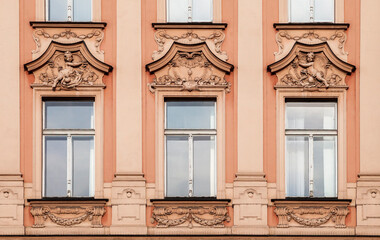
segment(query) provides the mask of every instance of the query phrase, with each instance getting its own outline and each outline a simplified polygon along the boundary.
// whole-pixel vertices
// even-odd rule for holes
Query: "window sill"
[[[349,23],[330,23],[316,22],[310,23],[312,22],[308,22],[304,23],[274,23],[273,26],[276,30],[302,30],[323,29],[342,30],[347,30],[349,26]]]
[[[171,22],[167,23],[152,23],[152,26],[155,30],[160,29],[216,29],[225,30],[226,26],[227,28],[227,23],[220,23],[200,22],[184,23],[180,22],[176,23],[174,22]]]
[[[107,202],[110,200],[106,199],[96,199],[92,197],[43,197],[45,198],[37,199],[27,199],[27,202],[33,203],[38,202]]]
[[[104,22],[68,22],[46,21],[30,21],[30,26],[35,29],[36,28],[89,28],[104,29],[108,23]]]
[[[153,199],[149,200],[153,203],[158,202],[211,202],[209,201],[216,202],[231,202],[231,200],[229,199],[218,199],[215,197],[166,197],[162,199]]]
[[[353,200],[349,199],[345,199],[331,198],[318,198],[300,197],[288,197],[284,199],[271,199],[271,201],[275,203],[284,202],[347,202],[349,203]]]

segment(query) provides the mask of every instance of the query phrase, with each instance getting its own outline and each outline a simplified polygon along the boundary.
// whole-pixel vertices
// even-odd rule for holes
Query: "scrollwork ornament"
[[[215,52],[223,57],[224,60],[227,61],[228,57],[226,52],[221,50],[221,46],[225,38],[225,34],[221,31],[215,31],[211,34],[207,36],[203,36],[196,33],[190,30],[183,34],[178,36],[175,35],[173,36],[169,34],[164,30],[155,31],[154,38],[158,46],[158,50],[153,52],[152,59],[156,60],[162,53],[165,49],[165,43],[169,40],[177,42],[182,42],[186,41],[192,44],[200,43],[201,42],[212,41],[215,46]]]
[[[154,92],[156,87],[161,86],[178,86],[185,90],[190,91],[199,90],[199,87],[211,87],[215,86],[224,87],[226,90],[226,92],[230,92],[230,88],[231,84],[221,77],[214,74],[214,70],[212,65],[201,52],[178,52],[176,56],[169,62],[168,67],[167,73],[159,77],[154,79],[153,83],[149,84],[150,91]]]
[[[194,222],[202,226],[213,227],[224,227],[224,222],[229,222],[230,220],[226,207],[180,207],[155,207],[153,211],[152,218],[152,223],[157,223],[157,227],[166,227],[177,226],[188,222],[188,227],[191,228],[193,227],[193,222]],[[208,217],[202,217],[207,216]]]
[[[95,38],[95,46],[96,52],[100,54],[104,54],[104,50],[100,50],[100,46],[104,38],[104,34],[103,31],[99,30],[93,30],[92,32],[85,34],[79,34],[75,32],[74,32],[70,29],[65,29],[67,30],[58,33],[52,34],[50,34],[43,29],[38,29],[33,32],[33,35],[32,35],[37,47],[37,49],[32,51],[33,54],[39,53],[41,49],[41,42],[40,37],[46,38],[49,39],[56,40],[60,38],[64,38],[68,39],[72,38],[80,40]]]

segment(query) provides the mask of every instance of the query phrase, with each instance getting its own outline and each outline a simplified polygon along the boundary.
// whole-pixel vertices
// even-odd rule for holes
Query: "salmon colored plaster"
[[[31,52],[35,49],[35,44],[31,36],[32,36],[33,29],[29,26],[29,22],[35,20],[35,11],[30,11],[30,9],[35,9],[35,1],[25,0],[20,0],[20,42],[20,94],[20,135],[21,147],[20,151],[21,165],[20,167],[25,183],[32,183],[32,173],[33,165],[32,167],[33,151],[33,131],[32,133],[33,125],[33,109],[32,90],[29,85],[34,82],[34,76],[25,72],[22,64],[26,63],[32,60],[32,56]]]
[[[231,183],[233,182],[237,168],[237,121],[237,106],[236,95],[237,89],[236,85],[237,83],[236,78],[237,72],[233,72],[232,74],[226,76],[227,81],[231,82],[231,93],[226,94],[225,107],[225,127],[226,125],[225,134],[225,144],[226,148],[225,152],[226,170],[226,182]],[[226,51],[229,57],[228,62],[236,66],[237,66],[237,55],[238,49],[237,42],[238,31],[237,33],[238,15],[238,1],[224,0],[222,2],[222,22],[228,24],[228,25],[225,31],[225,40],[222,46],[223,51]]]
[[[359,120],[359,89],[359,81],[360,67],[351,76],[347,76],[346,81],[349,87],[347,94],[347,146],[349,146],[347,149],[347,182],[356,182],[357,176],[359,172],[360,160],[360,145],[359,138],[360,134],[359,129],[360,124]],[[360,63],[360,56],[359,52],[360,48],[360,1],[356,0],[345,0],[344,9],[345,22],[351,24],[347,31],[347,41],[344,49],[348,52],[348,62],[358,67]]]
[[[34,78],[32,74],[28,74],[23,68],[23,64],[32,60],[32,50],[35,49],[35,44],[31,36],[33,31],[28,22],[35,20],[35,11],[30,11],[31,9],[35,9],[35,1],[25,0],[20,0],[20,39],[19,41],[20,47],[20,119],[20,169],[25,183],[32,183],[33,161],[33,93],[30,84],[34,82]],[[33,226],[33,218],[31,215],[28,206],[24,210],[24,226]]]
[[[264,170],[268,183],[276,183],[276,92],[274,89],[277,79],[275,75],[271,75],[266,69],[267,66],[275,61],[274,54],[277,50],[277,45],[275,41],[276,30],[273,27],[273,23],[279,22],[279,4],[278,0],[267,0],[263,2],[263,27],[263,82],[263,90],[264,104],[263,113],[264,137],[263,141],[264,143],[263,164]],[[274,212],[274,207],[268,207],[268,212],[267,219],[269,227],[276,226],[278,222],[278,219]]]
[[[277,50],[277,45],[275,41],[276,30],[273,27],[273,23],[279,22],[279,4],[278,0],[267,0],[263,2],[263,24],[263,69],[264,73],[263,76],[264,105],[263,114],[264,120],[264,160],[264,170],[268,183],[272,183],[276,182],[276,93],[274,89],[277,79],[275,75],[271,75],[266,69],[267,66],[275,61],[274,54]],[[270,223],[272,214],[268,214],[268,220]]]
[[[112,182],[113,176],[115,172],[116,159],[115,158],[116,154],[115,133],[116,132],[115,125],[116,118],[115,103],[115,77],[116,71],[112,71],[109,75],[104,76],[103,80],[107,87],[105,88],[104,93],[104,156],[103,160],[104,162],[103,166],[104,176],[104,182]],[[116,31],[116,0],[103,0],[101,10],[102,21],[107,23],[107,26],[104,31],[104,40],[101,46],[105,53],[105,61],[112,66],[116,66],[116,55],[117,51],[116,48],[117,44]]]
[[[115,87],[115,77],[116,71],[114,71],[102,78],[106,86],[107,86],[104,91],[104,140],[103,163],[104,183],[111,182],[115,173],[116,161],[115,157],[116,155],[116,126],[115,122],[116,120]],[[102,21],[107,23],[107,27],[104,30],[104,39],[101,47],[105,54],[104,61],[112,66],[116,66],[117,49],[116,48],[117,44],[116,29],[116,0],[102,0],[101,5],[101,11]],[[102,219],[102,224],[109,227],[112,223],[112,211],[111,207],[106,207],[106,212]]]
[[[154,40],[154,30],[152,27],[151,23],[157,22],[157,0],[142,0],[142,17],[141,21],[142,27],[141,26],[142,44],[142,77],[143,81],[142,86],[142,105],[143,109],[142,114],[142,128],[143,126],[142,135],[143,135],[142,142],[143,140],[142,147],[143,151],[142,155],[143,161],[143,172],[147,183],[151,183],[155,181],[155,96],[147,88],[147,84],[153,81],[154,75],[150,75],[148,71],[145,71],[145,65],[152,61],[152,55],[153,51],[157,50],[157,45]],[[150,222],[148,216],[146,222]]]

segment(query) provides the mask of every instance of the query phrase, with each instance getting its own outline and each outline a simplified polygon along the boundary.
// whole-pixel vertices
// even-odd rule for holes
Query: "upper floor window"
[[[337,102],[316,101],[312,102],[287,101],[285,107],[285,140],[286,186],[286,197],[337,197],[337,191]]]
[[[166,159],[166,197],[212,197],[216,196],[216,101],[213,99],[195,100],[187,99],[165,99],[166,112],[165,131],[164,130],[166,149],[165,153]]]
[[[167,21],[170,22],[212,22],[213,18],[213,0],[167,0]]]
[[[335,1],[333,0],[289,0],[289,21],[292,22],[334,22],[335,8],[334,9]]]
[[[47,0],[47,6],[46,10],[47,14],[47,19],[50,21],[73,21],[84,22],[92,20],[92,0]]]
[[[87,99],[76,100],[54,99],[44,99],[43,124],[43,139],[44,197],[90,197],[94,196],[94,173],[95,169],[94,164],[95,159],[94,144],[95,131],[94,122],[94,101]]]

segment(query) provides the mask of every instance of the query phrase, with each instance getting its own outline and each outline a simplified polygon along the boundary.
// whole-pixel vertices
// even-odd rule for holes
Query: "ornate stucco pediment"
[[[24,65],[25,69],[30,73],[33,73],[35,77],[35,81],[32,85],[32,87],[50,87],[54,90],[70,90],[85,86],[105,87],[102,81],[103,75],[108,73],[113,70],[111,66],[102,62],[93,56],[87,47],[84,41],[68,44],[60,43],[52,41],[47,49],[39,58]]]
[[[338,58],[333,52],[327,43],[311,44],[295,43],[295,44],[289,53],[282,59],[268,66],[268,71],[277,75],[278,81],[275,87],[292,87],[308,89],[321,88],[347,88],[345,80],[346,76],[351,74],[355,69],[356,67]]]
[[[151,73],[155,73],[155,78],[153,82],[149,84],[150,89],[153,93],[158,88],[172,88],[191,91],[196,90],[202,90],[212,88],[224,88],[228,92],[230,89],[230,83],[226,81],[225,74],[229,74],[233,69],[234,66],[220,59],[214,55],[205,43],[202,43],[191,45],[176,43],[173,44],[169,51],[163,57],[158,60],[146,65],[146,69]]]

